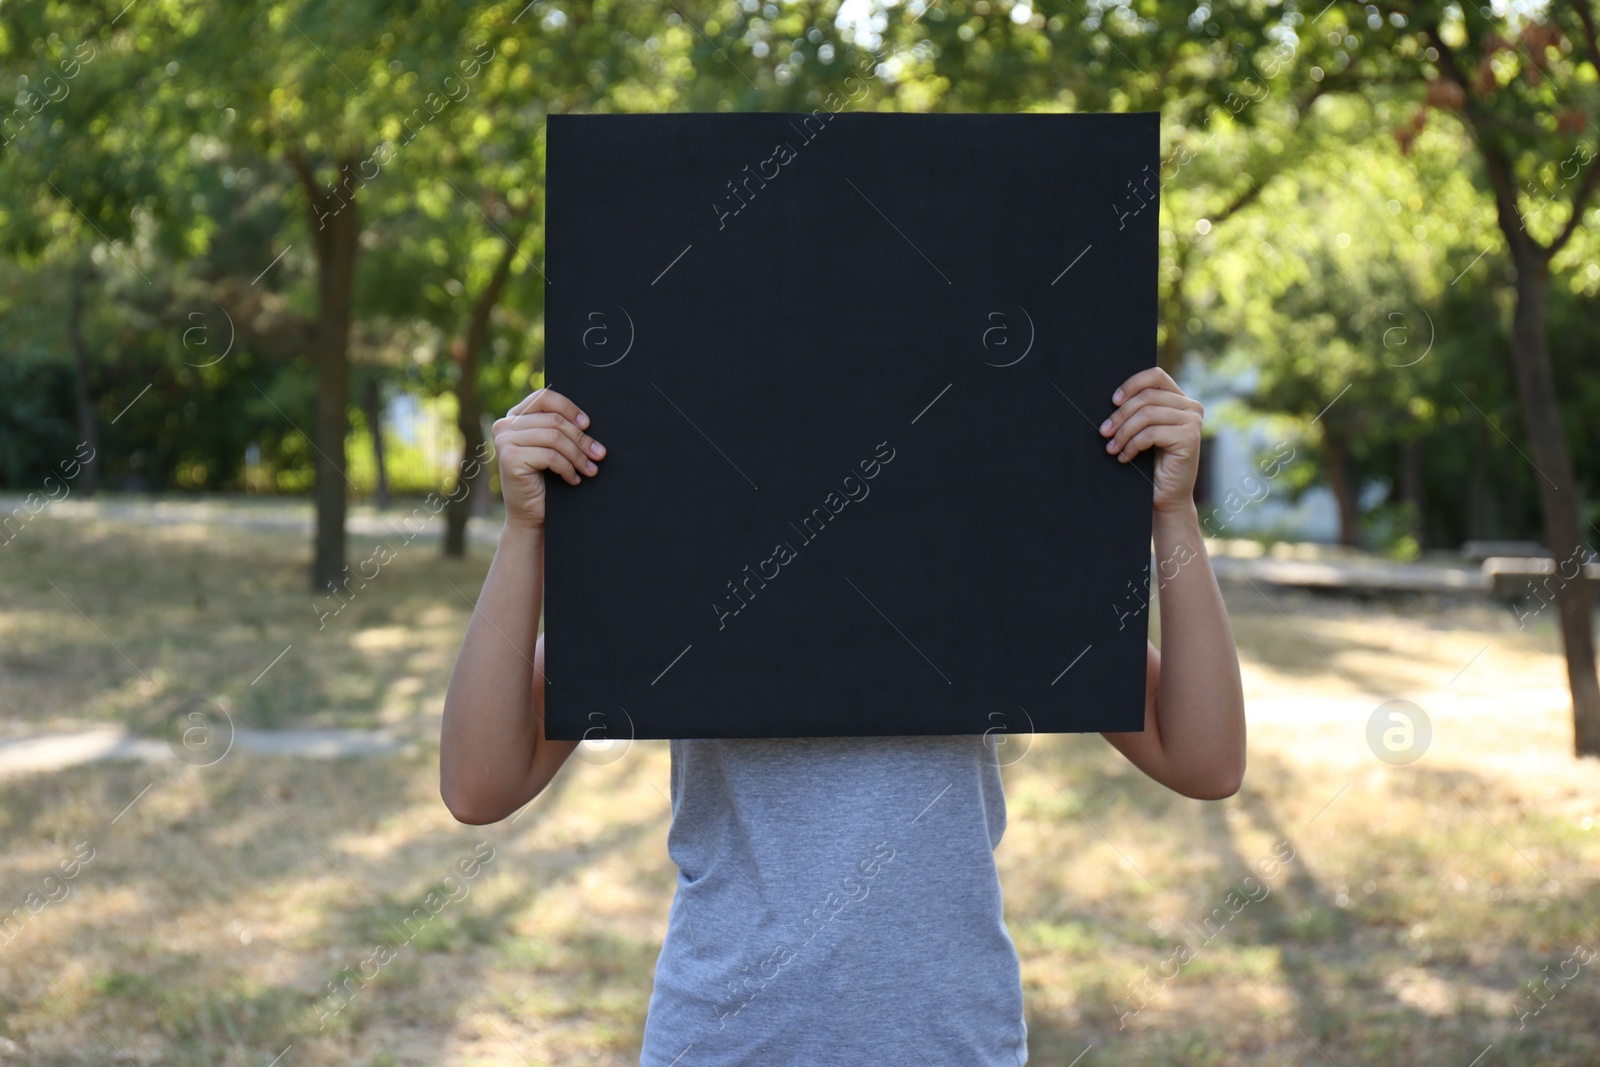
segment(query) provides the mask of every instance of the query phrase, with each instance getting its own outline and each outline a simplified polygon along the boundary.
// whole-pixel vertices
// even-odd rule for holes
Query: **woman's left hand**
[[[1112,402],[1119,405],[1099,428],[1102,435],[1110,438],[1106,450],[1125,462],[1152,445],[1159,449],[1154,466],[1154,508],[1158,511],[1192,508],[1202,434],[1203,404],[1187,396],[1165,370],[1153,366],[1130,377],[1113,393]]]

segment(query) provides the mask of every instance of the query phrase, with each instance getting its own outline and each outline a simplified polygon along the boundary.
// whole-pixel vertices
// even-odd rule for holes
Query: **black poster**
[[[546,539],[547,737],[771,737],[1141,730],[1143,722],[1154,451],[1120,464],[1097,430],[1123,380],[1156,362],[1159,114],[829,114],[553,115],[548,122],[546,381],[583,407],[607,453],[597,476],[573,487],[551,476]]]

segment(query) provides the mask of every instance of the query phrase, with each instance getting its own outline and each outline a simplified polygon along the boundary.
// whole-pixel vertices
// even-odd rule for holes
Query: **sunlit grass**
[[[438,705],[470,606],[488,559],[445,562],[419,538],[319,632],[299,534],[58,519],[46,513],[0,553],[0,695],[10,732],[112,721],[164,738],[170,711],[191,695],[219,701],[240,725],[388,726],[411,740],[393,755],[330,762],[235,753],[207,768],[119,761],[0,782],[0,904],[25,916],[0,935],[0,1031],[26,1063],[268,1064],[292,1045],[284,1064],[634,1064],[675,873],[667,854],[667,745],[645,741],[609,767],[574,763],[517,820],[485,828],[456,825],[437,798]],[[1600,951],[1600,765],[1573,761],[1559,649],[1547,619],[1519,632],[1512,614],[1488,602],[1348,601],[1244,585],[1227,590],[1252,708],[1251,765],[1241,794],[1221,803],[1192,802],[1155,786],[1095,736],[1043,736],[1006,770],[1009,826],[997,855],[1026,986],[1033,1063],[1092,1064],[1445,1064],[1532,1063],[1576,1067],[1600,1061],[1600,959],[1554,990],[1538,1015],[1528,985],[1558,972],[1578,944]],[[1411,766],[1385,765],[1365,745],[1366,714],[1397,695],[1418,702],[1433,720],[1433,746]],[[63,882],[60,865],[83,842],[94,856]],[[469,879],[461,864],[494,850]]]

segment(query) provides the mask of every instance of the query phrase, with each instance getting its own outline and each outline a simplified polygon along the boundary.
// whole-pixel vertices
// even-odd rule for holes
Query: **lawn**
[[[333,1064],[633,1064],[676,873],[666,854],[668,757],[665,741],[571,762],[547,793],[506,824],[458,826],[437,797],[437,719],[448,672],[489,557],[441,561],[431,535],[384,539],[395,557],[341,604],[309,592],[303,532],[109,518],[77,503],[49,508],[0,550],[0,737],[115,722],[157,739],[201,725],[383,727],[407,740],[394,755],[316,761],[233,751],[212,763],[107,762],[0,782],[0,1007],[0,1063]],[[1599,1061],[1600,937],[1600,762],[1574,762],[1559,646],[1548,612],[1520,630],[1509,609],[1472,598],[1357,601],[1241,583],[1225,587],[1244,666],[1251,721],[1250,765],[1243,791],[1225,802],[1192,802],[1153,785],[1096,736],[1016,738],[1004,752],[1009,825],[997,856],[1024,975],[1033,1064],[1266,1064],[1591,1065]],[[1425,708],[1434,732],[1426,754],[1405,767],[1376,759],[1366,740],[1371,710],[1399,697]],[[368,559],[380,537],[353,537],[350,560]]]

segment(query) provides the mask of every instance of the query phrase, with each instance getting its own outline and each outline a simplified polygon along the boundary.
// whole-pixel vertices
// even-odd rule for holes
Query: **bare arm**
[[[482,824],[502,820],[537,795],[550,782],[578,742],[546,740],[543,735],[544,637],[536,634],[543,589],[543,531],[507,526],[485,581],[454,668],[445,702],[441,741],[441,795],[453,816],[463,823]]]
[[[496,450],[507,507],[505,530],[484,583],[450,679],[444,705],[440,757],[440,795],[456,820],[480,825],[504,819],[544,790],[579,742],[544,738],[544,637],[538,633],[544,578],[544,469],[556,472],[575,485],[598,469],[594,464],[604,453],[578,426],[588,421],[568,399],[544,389],[515,406],[495,427]]]
[[[1192,493],[1200,443],[1201,405],[1184,395],[1168,375],[1152,368],[1125,383],[1126,402],[1113,416],[1110,449],[1124,461],[1145,447],[1161,447],[1156,466],[1153,528],[1161,611],[1161,651],[1147,641],[1147,683],[1144,732],[1103,733],[1105,738],[1151,778],[1184,795],[1198,799],[1223,799],[1239,791],[1246,764],[1246,720],[1237,653],[1225,605],[1205,548]]]

